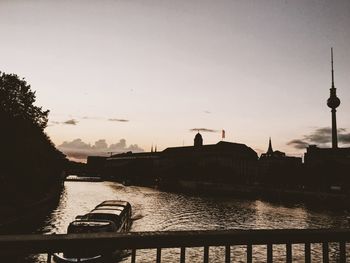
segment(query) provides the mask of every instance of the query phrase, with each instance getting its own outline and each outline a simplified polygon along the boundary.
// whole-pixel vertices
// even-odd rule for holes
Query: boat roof
[[[112,222],[108,221],[89,221],[77,220],[72,222],[68,225],[72,226],[76,226],[91,227],[99,227],[108,226],[112,224]]]
[[[88,215],[100,214],[104,214],[118,216],[120,215],[122,211],[120,210],[103,209],[95,209],[91,211]]]
[[[103,206],[101,205],[106,206],[130,206],[130,203],[126,201],[118,200],[107,200],[103,202],[98,205],[99,206]]]
[[[100,206],[96,206],[94,210],[111,210],[122,211],[126,208],[122,206],[106,206],[102,205]]]

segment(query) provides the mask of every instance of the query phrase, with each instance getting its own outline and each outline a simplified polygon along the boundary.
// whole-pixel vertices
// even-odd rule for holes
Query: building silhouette
[[[269,144],[268,149],[266,153],[262,153],[260,157],[260,160],[271,159],[269,160],[282,158],[286,157],[285,153],[280,151],[273,151],[271,139],[271,136],[269,139]]]
[[[272,145],[271,138],[269,138],[269,142],[268,149],[266,153],[262,153],[259,159],[259,169],[258,176],[256,182],[257,184],[272,185],[290,188],[295,188],[298,184],[296,179],[298,174],[300,174],[302,166],[302,158],[296,157],[288,156],[283,152],[277,150],[275,151],[273,150]]]
[[[130,151],[125,153],[115,154],[110,157],[106,159],[103,175],[104,178],[109,179],[115,180],[124,183],[130,183],[144,185],[152,185],[156,178],[157,174],[157,170],[156,170],[159,166],[160,152],[154,152],[152,147],[152,152],[144,152],[134,153]]]
[[[256,152],[251,148],[244,144],[221,141],[216,144],[211,144],[207,145],[203,144],[203,140],[201,134],[197,133],[194,140],[194,146],[170,147],[165,149],[162,153],[160,161],[162,168],[163,174],[169,179],[181,178],[182,181],[201,181],[212,182],[216,181],[236,183],[245,183],[252,180],[255,177],[258,157]]]
[[[204,145],[202,135],[198,132],[194,137],[194,146],[169,147],[160,152],[154,152],[134,153],[130,152],[113,155],[106,160],[105,167],[105,176],[121,181],[130,180],[137,183],[146,184],[146,182],[162,181],[163,184],[172,184],[176,181],[207,182],[217,181],[239,183],[245,183],[251,180],[256,176],[258,156],[254,150],[244,144],[234,143],[221,141],[216,144]]]

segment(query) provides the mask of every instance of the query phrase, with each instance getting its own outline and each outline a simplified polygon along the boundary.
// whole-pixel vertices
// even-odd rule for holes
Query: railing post
[[[131,263],[135,263],[136,261],[136,249],[132,249],[131,259]]]
[[[157,248],[157,251],[156,262],[159,263],[161,262],[161,248]]]
[[[181,247],[180,256],[180,263],[185,263],[185,255],[186,249],[185,251],[186,248],[185,247]]]
[[[305,243],[305,263],[311,263],[311,244],[309,243]]]
[[[209,261],[209,246],[205,246],[204,249],[204,263],[208,263]]]
[[[323,253],[322,252],[323,263],[329,263],[329,249],[328,242],[323,242],[322,245],[322,251]]]
[[[292,263],[292,245],[291,243],[287,243],[286,246],[286,262],[288,263]]]
[[[273,247],[271,243],[269,244],[267,244],[267,261],[268,263],[272,263],[273,259]]]
[[[340,256],[339,260],[341,260],[338,262],[342,263],[346,263],[346,243],[343,241],[339,243]]]
[[[247,263],[252,263],[252,244],[248,244],[247,247]]]
[[[230,263],[231,259],[231,252],[230,245],[226,245],[225,248],[225,263]]]

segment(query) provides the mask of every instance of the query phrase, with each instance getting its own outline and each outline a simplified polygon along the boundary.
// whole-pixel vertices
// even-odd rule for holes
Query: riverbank
[[[289,189],[281,189],[262,186],[240,185],[233,185],[213,182],[182,180],[177,180],[176,183],[160,185],[160,189],[168,191],[181,192],[188,194],[195,194],[209,196],[231,196],[236,198],[257,199],[280,203],[301,203],[318,207],[333,209],[350,210],[350,196],[344,193],[336,193],[316,191],[312,191]]]
[[[63,187],[63,183],[58,184],[60,185],[55,185],[48,189],[47,194],[39,199],[28,202],[19,203],[8,205],[2,204],[0,207],[0,234],[19,233],[23,231],[26,232],[34,225],[38,223],[38,218],[43,217],[48,214],[50,210],[54,208],[59,202]]]

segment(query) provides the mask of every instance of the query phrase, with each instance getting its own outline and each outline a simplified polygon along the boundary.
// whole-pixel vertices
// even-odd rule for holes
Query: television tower
[[[332,147],[333,149],[337,149],[338,147],[337,130],[336,115],[336,109],[340,104],[340,100],[336,95],[336,89],[334,85],[334,78],[333,59],[333,48],[331,48],[331,67],[332,81],[332,85],[330,89],[330,96],[328,100],[327,101],[327,105],[330,109],[331,107],[332,119]]]

